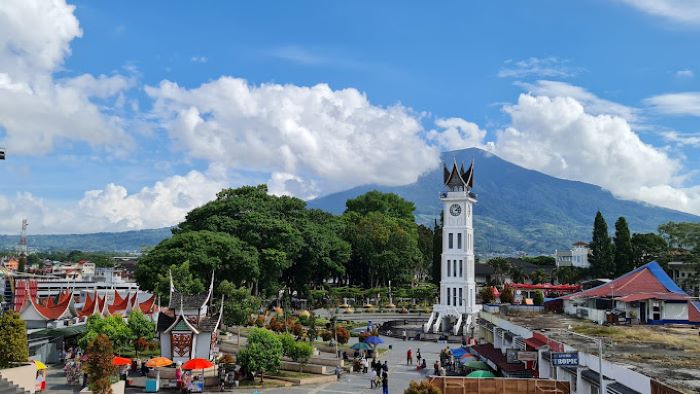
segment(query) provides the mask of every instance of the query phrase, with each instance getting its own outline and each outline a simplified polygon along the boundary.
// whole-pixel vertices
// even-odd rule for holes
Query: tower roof
[[[463,163],[458,169],[456,161],[453,163],[452,170],[448,170],[447,166],[444,166],[443,171],[443,181],[446,186],[451,187],[463,187],[467,190],[473,187],[474,166],[474,162],[472,161],[468,169],[465,172]]]

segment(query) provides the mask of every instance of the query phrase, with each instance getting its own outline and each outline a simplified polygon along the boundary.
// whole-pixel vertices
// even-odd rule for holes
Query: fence
[[[555,381],[551,380],[502,378],[475,379],[459,377],[432,377],[428,379],[432,385],[439,388],[443,394],[570,394],[570,386],[568,382]]]

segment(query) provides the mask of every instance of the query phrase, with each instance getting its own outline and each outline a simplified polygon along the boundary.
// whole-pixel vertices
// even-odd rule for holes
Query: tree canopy
[[[0,342],[0,368],[4,368],[8,367],[14,362],[26,362],[28,359],[28,343],[25,323],[20,317],[18,313],[11,311],[0,314],[0,338],[3,338]]]
[[[605,278],[612,277],[615,272],[613,262],[613,249],[606,222],[601,212],[599,210],[595,216],[591,247],[592,252],[589,259],[590,265],[590,272],[594,277]]]

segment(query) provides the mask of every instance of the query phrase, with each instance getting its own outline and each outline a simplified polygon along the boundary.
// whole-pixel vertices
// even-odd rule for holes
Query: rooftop
[[[566,332],[568,330],[589,336],[605,338],[604,359],[626,366],[631,369],[689,393],[700,393],[700,338],[697,327],[681,326],[600,326],[592,322],[581,320],[571,316],[549,313],[547,314],[536,314],[500,315],[498,316],[531,330],[538,331],[550,338],[591,354],[597,354],[596,346],[593,342]]]

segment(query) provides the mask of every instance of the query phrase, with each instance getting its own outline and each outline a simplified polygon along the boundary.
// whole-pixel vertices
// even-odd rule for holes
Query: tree
[[[555,258],[551,256],[547,256],[541,255],[542,256],[529,257],[528,256],[520,258],[524,261],[534,265],[545,266],[555,266]]]
[[[416,266],[415,275],[418,281],[422,281],[426,279],[432,274],[433,252],[433,239],[434,237],[432,229],[423,225],[418,225],[418,247],[421,252],[421,258]]]
[[[530,274],[530,279],[533,284],[539,284],[548,282],[549,278],[549,275],[542,269],[537,269]]]
[[[374,190],[357,197],[346,201],[346,212],[356,212],[364,216],[371,212],[377,212],[389,215],[401,219],[413,222],[415,219],[414,215],[415,207],[415,203],[406,200],[394,193],[385,193]]]
[[[103,318],[99,315],[93,315],[88,318],[87,325],[87,330],[83,335],[78,342],[80,346],[84,348],[99,335],[104,335],[110,339],[114,346],[120,348],[129,345],[132,340],[136,339],[129,326],[120,315],[110,316]]]
[[[614,254],[615,276],[620,276],[625,273],[631,271],[633,268],[633,253],[630,233],[625,217],[619,217],[615,224],[614,249]]]
[[[296,362],[300,363],[300,367],[299,371],[302,372],[304,366],[309,360],[313,354],[313,348],[311,344],[307,342],[300,341],[298,342],[294,342],[289,350],[288,356]]]
[[[133,341],[136,352],[136,356],[138,357],[139,348],[142,348],[142,344],[138,339],[145,339],[147,340],[152,339],[155,333],[155,324],[149,319],[138,309],[133,309],[128,316],[128,326],[134,339]]]
[[[247,346],[238,353],[238,362],[248,370],[260,374],[261,384],[263,381],[263,373],[276,372],[279,368],[283,352],[282,344],[278,336],[269,330],[254,328],[249,332]]]
[[[90,340],[86,349],[87,360],[83,367],[87,375],[90,390],[94,393],[99,394],[111,394],[112,392],[110,379],[111,375],[115,373],[116,367],[112,365],[112,358],[114,353],[112,344],[106,335],[101,334]]]
[[[442,254],[442,248],[443,216],[441,212],[439,221],[439,225],[437,218],[434,222],[433,233],[433,238],[432,271],[432,282],[437,285],[439,285],[441,280],[442,266],[441,262]]]
[[[569,284],[578,283],[583,278],[585,273],[585,269],[579,267],[567,266],[563,266],[555,269],[552,275],[557,279],[560,284]]]
[[[512,266],[509,271],[510,279],[511,277],[512,282],[517,283],[524,283],[526,279],[527,275],[525,273],[523,269],[517,266]]]
[[[500,294],[500,299],[501,303],[512,303],[514,300],[514,295],[511,287],[504,287]]]
[[[544,304],[544,295],[542,291],[541,290],[538,290],[534,293],[533,298],[533,304],[539,306]]]
[[[27,262],[27,257],[23,254],[19,257],[18,266],[18,270],[19,272],[23,272],[26,270]]]
[[[607,278],[614,275],[613,257],[611,240],[608,233],[608,228],[602,213],[598,211],[595,218],[591,246],[592,253],[589,260],[591,273],[594,277]]]
[[[634,233],[631,239],[633,262],[635,268],[655,260],[659,261],[665,259],[668,253],[668,244],[664,238],[654,233]]]
[[[493,287],[489,286],[485,286],[480,290],[479,294],[482,301],[482,303],[487,304],[492,303],[495,299],[493,292]]]
[[[261,305],[261,300],[255,297],[250,294],[250,289],[243,287],[238,288],[231,282],[225,280],[220,283],[218,289],[218,293],[224,296],[225,301],[224,306],[223,320],[225,325],[229,326],[236,325],[240,326],[248,324],[251,318],[259,309]]]
[[[26,362],[28,359],[28,342],[25,322],[20,318],[19,314],[13,311],[8,311],[0,315],[0,368],[6,368],[11,366],[15,362]]]
[[[405,389],[404,394],[440,394],[442,393],[440,389],[430,384],[427,380],[423,380],[419,382],[413,381],[410,382],[409,387]]]
[[[512,266],[510,262],[506,259],[501,257],[497,257],[489,260],[488,263],[494,270],[494,277],[497,284],[503,284],[505,280],[505,274],[509,272]]]
[[[339,344],[344,344],[348,343],[350,336],[350,334],[346,328],[342,326],[338,325],[336,329],[336,333],[335,335]]]

